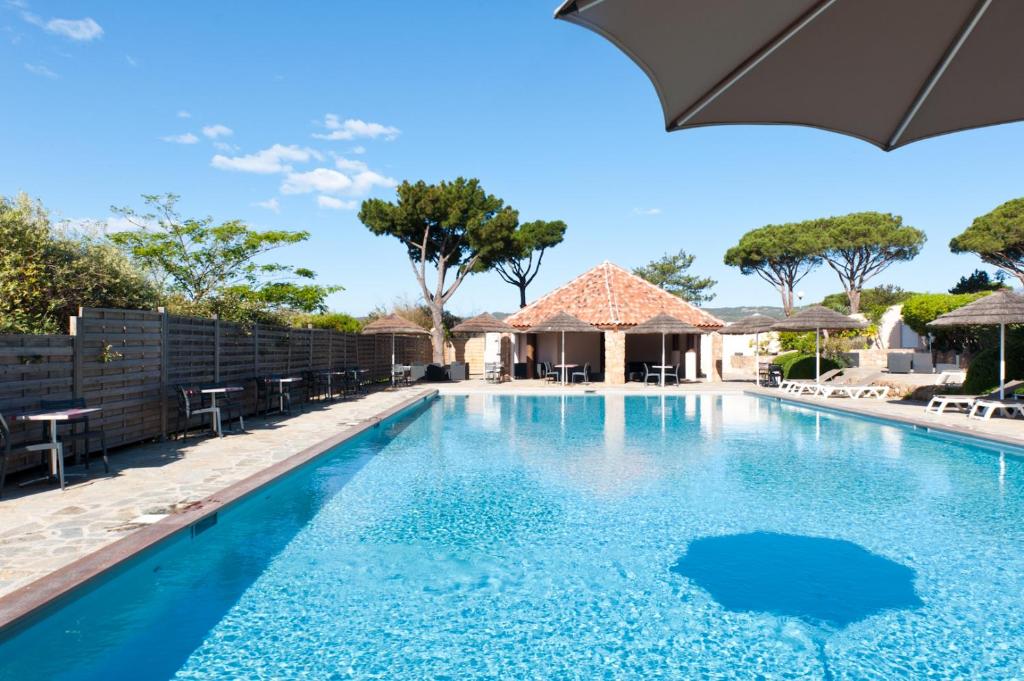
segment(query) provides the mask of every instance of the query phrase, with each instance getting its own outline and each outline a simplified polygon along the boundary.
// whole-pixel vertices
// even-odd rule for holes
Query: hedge
[[[985,394],[998,388],[999,382],[998,373],[999,351],[998,346],[987,348],[979,352],[972,358],[963,387],[964,394]],[[1006,362],[1006,381],[1024,379],[1024,339],[1014,332],[1013,336],[1008,332],[1006,340],[1005,358]]]
[[[791,352],[778,355],[773,362],[782,367],[784,379],[815,379],[815,354]],[[842,368],[841,364],[833,359],[822,356],[820,365],[822,373],[834,369]]]

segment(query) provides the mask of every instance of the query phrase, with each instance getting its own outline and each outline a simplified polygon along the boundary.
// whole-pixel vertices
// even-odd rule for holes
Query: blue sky
[[[520,211],[523,219],[563,219],[570,225],[565,242],[550,252],[529,294],[532,299],[606,258],[630,268],[682,247],[697,256],[695,271],[719,279],[713,305],[778,304],[772,288],[721,264],[723,252],[747,230],[761,225],[860,210],[892,211],[928,233],[929,243],[916,262],[894,266],[871,283],[896,283],[913,290],[944,290],[980,262],[948,253],[947,242],[976,216],[1021,193],[1022,125],[1007,125],[924,141],[890,153],[842,136],[796,127],[724,127],[665,134],[655,91],[640,71],[610,44],[582,29],[551,19],[555,0],[482,3],[459,0],[439,3],[244,3],[8,2],[0,6],[0,72],[6,96],[0,114],[0,194],[27,192],[67,219],[107,219],[112,204],[140,206],[140,193],[178,192],[185,214],[244,219],[257,227],[307,229],[310,242],[277,253],[278,261],[315,268],[323,282],[347,287],[330,299],[331,307],[356,314],[419,294],[402,247],[392,239],[370,235],[351,208],[367,196],[390,197],[393,181],[473,176]],[[515,309],[517,291],[490,273],[469,278],[448,306],[458,314]],[[808,301],[839,289],[835,274],[823,268],[804,281]]]

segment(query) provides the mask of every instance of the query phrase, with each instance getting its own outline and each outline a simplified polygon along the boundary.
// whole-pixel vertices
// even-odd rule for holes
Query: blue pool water
[[[740,396],[447,397],[358,438],[220,515],[217,524],[194,536],[179,536],[33,624],[0,638],[0,679],[164,679],[293,678],[327,679],[966,678],[1007,679],[1024,677],[1024,462],[1015,455],[886,425]]]

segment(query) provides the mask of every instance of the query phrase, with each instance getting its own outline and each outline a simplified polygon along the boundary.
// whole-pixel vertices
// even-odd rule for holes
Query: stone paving
[[[315,405],[306,412],[294,416],[246,419],[247,433],[228,434],[222,439],[199,433],[186,439],[142,445],[113,451],[110,456],[111,475],[104,474],[101,460],[94,458],[89,477],[71,480],[66,492],[45,483],[20,489],[9,482],[0,501],[0,597],[13,591],[115,541],[144,526],[191,505],[349,427],[360,424],[423,391],[424,386],[372,393],[357,399]],[[69,472],[83,472],[83,467],[69,467]]]

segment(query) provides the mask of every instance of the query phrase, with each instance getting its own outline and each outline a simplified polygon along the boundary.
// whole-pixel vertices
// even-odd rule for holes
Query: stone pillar
[[[712,357],[710,382],[722,382],[723,358],[723,336],[716,332],[710,335],[711,339],[711,353]]]
[[[604,351],[605,383],[611,385],[621,385],[625,383],[626,356],[626,345],[625,332],[618,330],[608,330],[604,332],[605,346]]]

